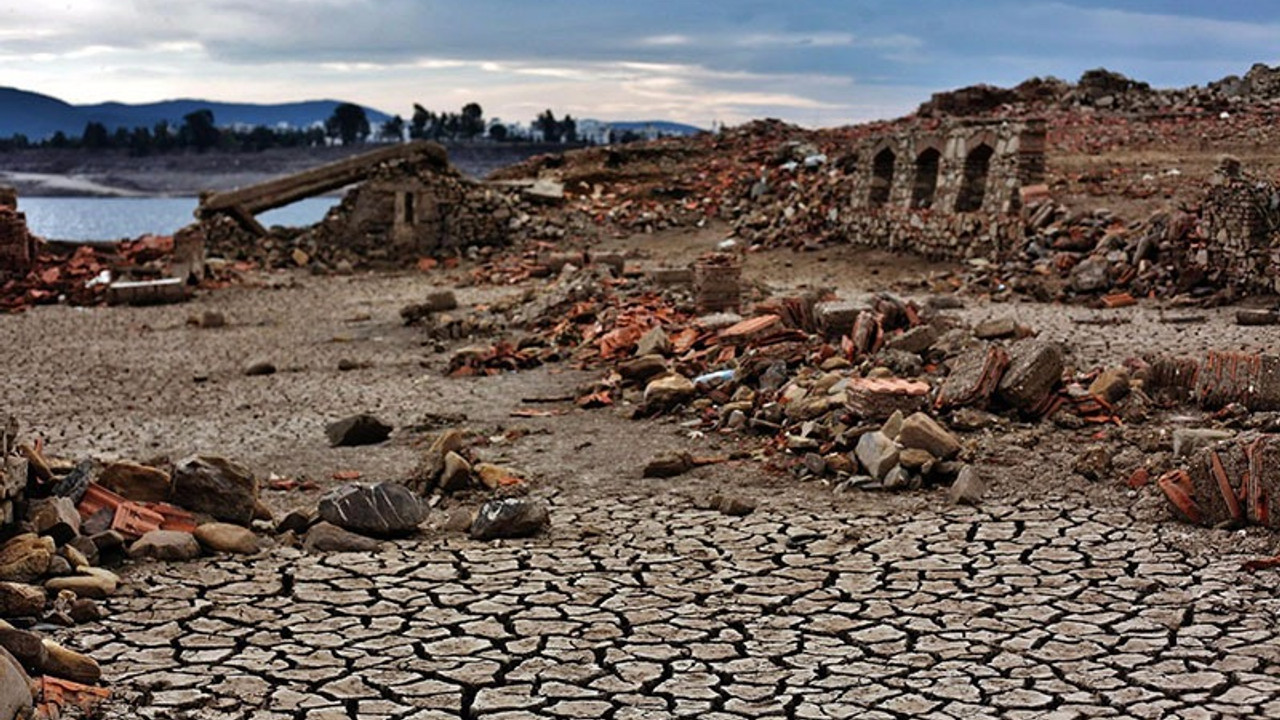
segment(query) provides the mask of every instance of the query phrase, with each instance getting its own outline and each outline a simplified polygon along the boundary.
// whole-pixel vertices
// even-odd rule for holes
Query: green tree
[[[81,143],[84,148],[88,150],[98,150],[107,148],[111,146],[111,138],[105,125],[99,122],[88,122],[86,125],[82,134]]]
[[[199,109],[184,116],[183,123],[178,132],[178,144],[194,148],[199,152],[203,152],[218,145],[221,133],[215,124],[213,111],[207,109]]]
[[[365,110],[361,107],[352,103],[342,103],[335,108],[333,113],[325,124],[326,131],[330,138],[340,139],[343,145],[353,144],[358,141],[362,142],[370,135],[370,125]]]
[[[388,141],[400,142],[403,138],[405,124],[403,119],[398,115],[396,115],[383,123],[379,132],[381,139]]]
[[[484,133],[483,110],[478,103],[472,102],[467,104],[462,108],[459,125],[459,133],[465,139],[472,139]]]
[[[534,120],[533,127],[542,132],[544,141],[549,142],[559,142],[561,137],[561,132],[559,123],[550,109],[547,109]]]

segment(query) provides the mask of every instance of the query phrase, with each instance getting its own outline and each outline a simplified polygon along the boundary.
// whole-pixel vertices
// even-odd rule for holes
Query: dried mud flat
[[[98,658],[114,694],[106,716],[170,718],[402,718],[1105,717],[1260,717],[1280,714],[1280,595],[1272,575],[1240,573],[1239,562],[1273,550],[1267,533],[1202,530],[1174,523],[1153,489],[1132,492],[1119,481],[1089,483],[1070,471],[1073,458],[1099,431],[1015,424],[961,436],[993,485],[979,508],[948,507],[944,490],[837,494],[820,482],[804,483],[749,460],[707,467],[671,480],[641,480],[640,468],[660,451],[727,452],[746,446],[736,436],[692,433],[680,417],[634,421],[613,410],[576,410],[551,418],[512,418],[527,399],[564,395],[593,375],[558,366],[482,379],[446,379],[447,358],[400,321],[398,310],[443,280],[438,275],[330,277],[271,275],[267,287],[240,287],[205,294],[189,305],[152,308],[41,308],[0,319],[3,401],[60,455],[136,458],[212,451],[238,459],[259,473],[316,480],[320,490],[263,493],[275,512],[313,503],[339,470],[356,470],[366,481],[405,477],[430,432],[444,425],[464,424],[494,438],[484,457],[522,468],[551,507],[553,528],[535,539],[481,543],[445,528],[449,507],[433,510],[427,532],[374,553],[315,555],[277,546],[246,560],[213,558],[183,564],[135,563],[122,569],[126,590],[106,602],[107,620],[64,632],[60,638]],[[1086,368],[1155,349],[1171,352],[1275,346],[1276,329],[1235,327],[1229,310],[1182,310],[1148,305],[1108,311],[968,299],[959,314],[969,321],[1008,314],[1071,347],[1070,363]],[[921,277],[934,268],[917,261],[837,247],[816,253],[750,255],[746,275],[782,287],[829,285],[848,298]],[[324,423],[355,412],[372,412],[397,427],[390,441],[370,448],[329,448]],[[708,232],[610,242],[670,260],[704,251],[719,235]],[[1169,422],[1103,430],[1121,470],[1147,438],[1169,432]],[[759,503],[746,518],[700,509],[711,493],[732,493]],[[492,302],[522,287],[459,289],[462,304]],[[208,308],[224,312],[228,327],[200,330],[185,320]],[[243,368],[257,359],[277,365],[274,376],[246,377]],[[1080,325],[1106,312],[1126,324]],[[364,367],[339,372],[341,359]],[[1167,320],[1202,315],[1194,325]]]

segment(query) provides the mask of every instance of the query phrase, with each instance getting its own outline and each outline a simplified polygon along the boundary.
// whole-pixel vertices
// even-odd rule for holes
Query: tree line
[[[560,119],[549,109],[534,118],[528,131],[521,132],[496,119],[486,120],[481,105],[473,102],[463,106],[459,112],[433,112],[416,103],[408,123],[399,114],[373,128],[363,107],[350,103],[339,104],[324,123],[305,128],[254,126],[219,127],[211,110],[203,109],[187,114],[177,126],[165,120],[150,126],[108,128],[101,122],[89,121],[79,137],[60,131],[45,139],[33,140],[22,134],[0,139],[0,151],[40,148],[126,151],[133,156],[194,151],[260,152],[272,148],[312,147],[333,144],[349,145],[370,142],[399,142],[406,138],[456,142],[487,140],[498,142],[527,142],[537,140],[556,143],[576,143],[580,141],[576,120],[567,113]]]

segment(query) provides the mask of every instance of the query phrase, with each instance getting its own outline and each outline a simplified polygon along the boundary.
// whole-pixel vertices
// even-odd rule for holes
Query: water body
[[[197,201],[194,197],[97,198],[66,197],[20,197],[19,208],[25,214],[31,232],[40,237],[52,240],[87,241],[114,241],[149,234],[167,235],[193,222]],[[309,198],[260,215],[258,219],[264,225],[305,226],[318,222],[339,199],[335,197]]]

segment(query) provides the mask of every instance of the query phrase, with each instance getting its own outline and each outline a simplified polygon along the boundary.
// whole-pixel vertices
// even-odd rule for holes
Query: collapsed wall
[[[1276,274],[1280,266],[1280,191],[1274,183],[1251,175],[1242,170],[1238,161],[1227,157],[1222,162],[1201,206],[1201,238],[1187,248],[1186,264],[1203,272],[1207,281],[1216,287],[1230,287],[1246,293],[1280,293],[1280,277]]]
[[[30,270],[35,259],[37,239],[29,232],[24,214],[18,211],[16,191],[9,187],[0,187],[0,278],[23,276]]]

